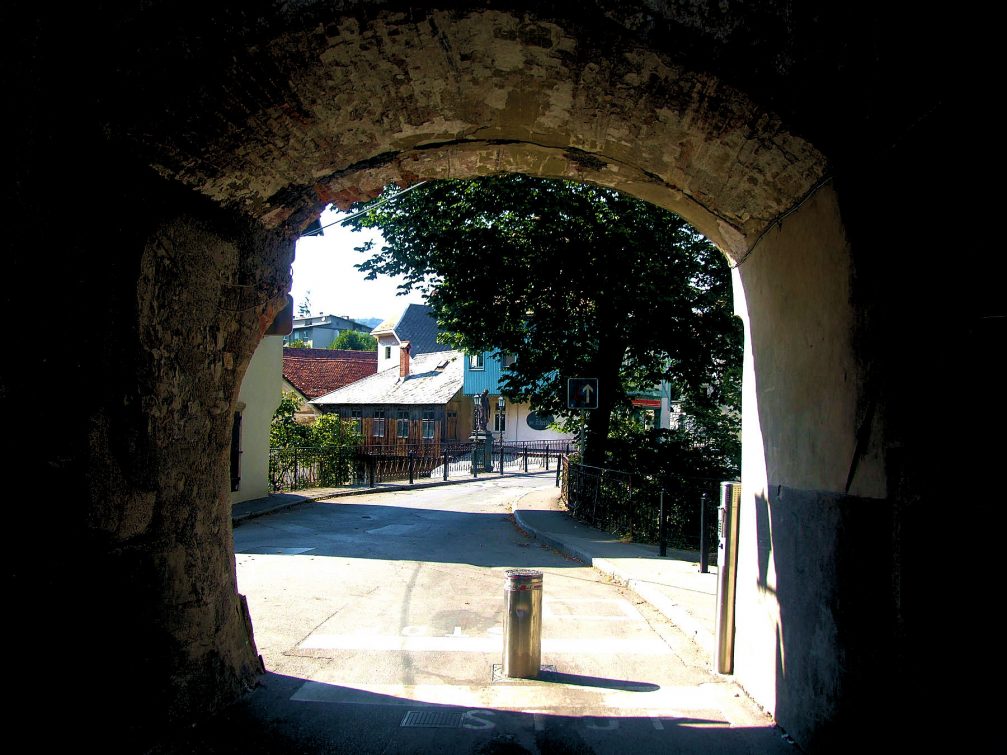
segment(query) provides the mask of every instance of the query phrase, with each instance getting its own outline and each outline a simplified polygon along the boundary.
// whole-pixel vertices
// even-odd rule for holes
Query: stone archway
[[[111,700],[88,708],[98,723],[183,719],[231,700],[255,681],[256,655],[234,583],[224,476],[228,417],[253,347],[283,300],[294,236],[328,201],[343,205],[388,183],[514,170],[600,182],[677,211],[716,241],[738,267],[738,310],[746,320],[744,592],[739,599],[739,678],[801,741],[812,742],[838,713],[854,719],[891,679],[856,658],[872,641],[865,616],[877,608],[892,615],[901,589],[888,571],[866,583],[851,560],[865,542],[889,548],[895,525],[871,529],[859,518],[865,506],[887,518],[886,419],[864,367],[864,317],[839,190],[825,180],[843,152],[842,131],[822,104],[800,105],[816,72],[834,72],[803,46],[791,25],[802,21],[829,50],[842,49],[845,26],[823,32],[824,21],[795,20],[786,3],[733,15],[711,5],[611,8],[604,3],[530,9],[525,3],[454,3],[439,12],[388,2],[305,2],[277,8],[268,3],[188,14],[155,3],[74,26],[75,18],[45,13],[25,42],[27,82],[50,87],[66,76],[62,56],[78,54],[94,85],[27,106],[12,202],[28,229],[45,223],[48,194],[72,164],[91,189],[69,213],[82,231],[61,250],[59,288],[104,330],[59,354],[39,374],[52,395],[68,380],[76,387],[68,432],[46,446],[47,470],[73,500],[61,510],[61,547],[36,575],[17,572],[24,591],[57,584],[76,565],[89,594],[72,605],[96,619],[82,631],[85,641],[123,683]],[[886,619],[886,648],[903,632],[897,619]],[[14,244],[31,245],[31,233],[19,227]],[[24,384],[17,374],[7,381],[8,396]],[[770,96],[783,84],[794,89],[786,98]]]

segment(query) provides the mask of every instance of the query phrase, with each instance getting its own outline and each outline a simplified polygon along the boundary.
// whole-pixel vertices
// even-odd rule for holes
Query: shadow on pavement
[[[635,715],[604,717],[467,708],[432,704],[330,684],[333,702],[301,702],[290,699],[307,680],[266,672],[257,689],[231,707],[181,731],[170,732],[146,751],[155,755],[178,755],[182,753],[241,753],[245,755],[296,753],[356,753],[363,755],[382,753],[572,753],[675,752],[730,753],[746,752],[793,753],[797,750],[785,742],[776,726],[732,728],[716,717]]]
[[[535,681],[550,683],[634,692],[648,692],[660,690],[660,685],[646,682],[637,682],[565,673],[548,670],[542,670]]]
[[[528,539],[514,525],[513,515],[503,513],[483,513],[369,504],[312,503],[247,522],[234,530],[235,553],[244,554],[360,558],[386,560],[462,563],[477,566],[506,566],[512,568],[543,566],[579,567],[583,565],[567,559]],[[515,559],[515,546],[523,555]]]

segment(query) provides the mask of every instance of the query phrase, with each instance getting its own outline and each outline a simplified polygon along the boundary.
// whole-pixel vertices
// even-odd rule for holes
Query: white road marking
[[[614,621],[618,622],[635,621],[642,621],[642,616],[634,606],[624,599],[584,598],[553,598],[543,600],[543,618],[551,621],[560,620],[589,621],[595,622],[602,621]],[[579,607],[593,604],[599,606],[601,610],[595,608],[593,613],[582,613]],[[615,609],[610,612],[603,612],[607,608]]]
[[[461,727],[469,729],[494,729],[496,724],[483,718],[494,716],[495,712],[491,710],[468,710],[462,717]]]
[[[613,712],[618,717],[649,715],[655,729],[663,729],[659,719],[694,718],[706,723],[722,724],[727,723],[718,699],[722,695],[713,687],[668,686],[649,692],[631,692],[565,685],[528,683],[519,685],[377,684],[348,683],[337,681],[330,683],[315,680],[305,682],[291,697],[291,701],[337,704],[410,705],[421,703],[475,709],[511,710],[538,714],[535,723],[536,728],[545,726],[543,715],[560,710],[576,710],[578,716],[591,716],[601,721],[614,722]],[[614,728],[611,723],[599,723],[591,728]],[[651,711],[660,711],[660,715],[651,715]]]
[[[495,637],[470,637],[457,634],[442,637],[418,636],[346,635],[314,633],[299,644],[298,648],[306,650],[406,651],[411,652],[456,652],[499,653],[501,649],[501,640]],[[671,653],[668,645],[658,638],[641,637],[632,639],[599,638],[593,639],[543,639],[542,652],[555,655],[572,654],[597,656],[603,654],[634,655],[667,655]]]

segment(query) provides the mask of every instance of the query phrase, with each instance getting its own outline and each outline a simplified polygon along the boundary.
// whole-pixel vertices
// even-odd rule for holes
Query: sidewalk
[[[717,584],[717,565],[712,563],[707,574],[699,573],[699,554],[695,551],[679,551],[668,549],[666,558],[659,557],[657,546],[622,542],[613,535],[578,522],[567,514],[559,501],[559,489],[534,492],[523,497],[515,504],[514,516],[518,526],[540,540],[574,557],[612,577],[617,582],[626,586],[664,615],[697,643],[712,659],[715,646],[715,619]],[[716,560],[715,552],[709,558]]]

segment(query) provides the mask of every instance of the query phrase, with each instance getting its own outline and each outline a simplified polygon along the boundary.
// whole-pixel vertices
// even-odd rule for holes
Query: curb
[[[483,473],[476,477],[467,477],[462,479],[430,481],[419,484],[399,484],[377,487],[341,490],[315,495],[303,495],[299,493],[287,494],[299,496],[299,500],[284,501],[271,507],[234,515],[233,508],[247,502],[236,503],[232,509],[232,525],[251,519],[288,509],[301,504],[337,498],[389,492],[412,491],[428,488],[465,484],[499,478],[499,474]],[[506,477],[529,475],[527,476],[546,475],[547,471],[520,473]]]
[[[682,609],[651,583],[627,576],[608,559],[592,557],[587,551],[564,542],[530,525],[521,515],[521,511],[514,510],[514,517],[520,527],[537,539],[571,556],[609,576],[615,582],[628,588],[678,627],[712,658],[715,646],[714,638],[699,621],[686,611]]]

